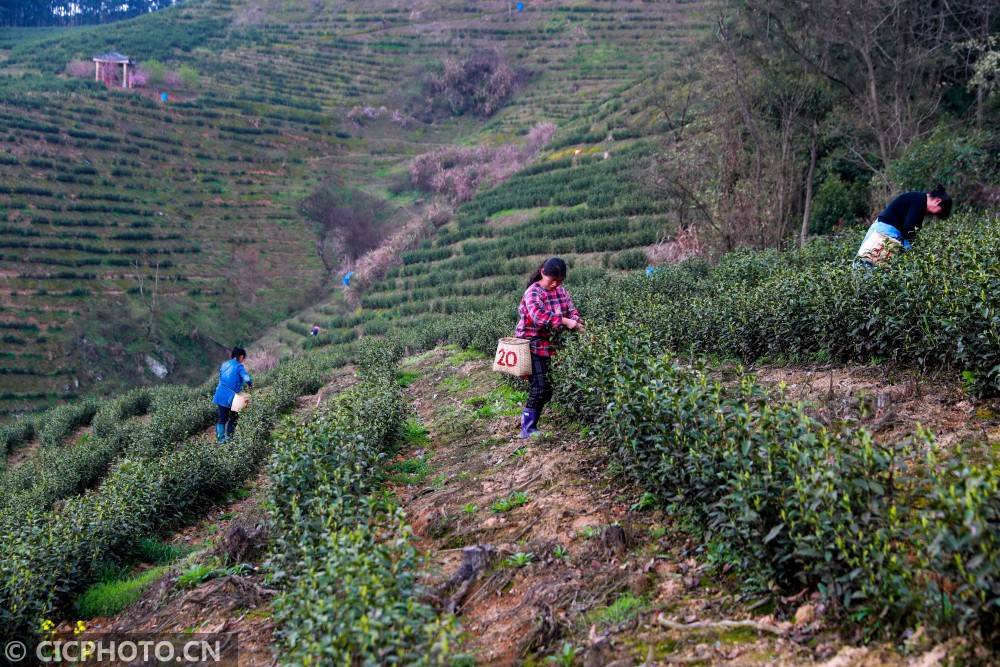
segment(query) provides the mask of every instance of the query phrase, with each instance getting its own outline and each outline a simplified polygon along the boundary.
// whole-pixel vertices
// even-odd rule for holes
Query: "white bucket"
[[[234,397],[230,409],[234,412],[239,412],[248,404],[249,400],[249,396],[245,393],[238,393],[234,395]]]

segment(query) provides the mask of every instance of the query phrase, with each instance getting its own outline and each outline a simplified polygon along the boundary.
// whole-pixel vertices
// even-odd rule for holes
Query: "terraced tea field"
[[[299,5],[203,0],[116,24],[76,29],[13,29],[0,38],[0,297],[3,303],[0,414],[42,405],[88,391],[154,380],[146,355],[167,367],[173,380],[200,377],[224,345],[251,340],[265,327],[308,305],[322,303],[332,281],[315,250],[315,235],[298,208],[317,183],[333,175],[388,200],[396,225],[410,215],[420,193],[392,189],[414,156],[446,144],[509,141],[540,121],[586,124],[597,105],[618,95],[629,83],[663,70],[707,24],[702,3],[601,2],[584,7],[571,3],[530,3],[523,14],[509,15],[507,2],[323,2]],[[399,124],[383,119],[362,126],[349,119],[353,108],[402,108],[419,91],[422,73],[446,60],[493,48],[526,74],[526,85],[489,121],[465,117]],[[140,63],[156,58],[172,68],[188,66],[198,75],[170,90],[168,103],[159,101],[159,88],[125,92],[63,75],[67,62],[110,50],[126,52]],[[656,232],[638,219],[616,231],[616,247],[646,244]],[[367,306],[388,303],[397,287],[383,286],[368,296]],[[476,294],[492,293],[499,286],[484,280],[473,288]],[[353,338],[342,325],[339,338]]]

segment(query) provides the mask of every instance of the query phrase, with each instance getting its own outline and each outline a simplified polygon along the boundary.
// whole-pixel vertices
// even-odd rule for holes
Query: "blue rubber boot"
[[[217,443],[222,443],[226,441],[226,434],[225,430],[226,428],[225,424],[216,423],[216,431]]]
[[[538,432],[537,423],[539,414],[539,410],[526,408],[522,411],[522,423],[520,437],[521,439],[525,439]]]

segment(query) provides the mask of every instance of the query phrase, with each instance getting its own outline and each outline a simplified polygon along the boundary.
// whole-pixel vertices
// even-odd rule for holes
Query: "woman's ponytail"
[[[543,261],[534,272],[528,282],[526,287],[529,287],[536,282],[540,281],[543,277],[542,273],[542,269],[544,265]]]

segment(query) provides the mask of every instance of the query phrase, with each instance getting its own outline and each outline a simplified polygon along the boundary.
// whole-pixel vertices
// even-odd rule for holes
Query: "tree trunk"
[[[868,103],[872,129],[875,134],[879,148],[879,156],[882,162],[880,166],[883,171],[888,167],[890,160],[890,153],[885,130],[883,126],[880,100],[877,85],[877,77],[867,40],[860,50],[861,55],[866,67],[866,86],[868,94]]]
[[[813,193],[813,183],[815,168],[817,160],[818,138],[818,122],[814,121],[812,125],[810,136],[810,161],[806,179],[806,187],[802,225],[800,233],[800,247],[804,246],[807,241],[809,232],[811,213],[811,205]]]

